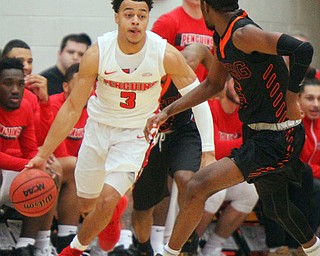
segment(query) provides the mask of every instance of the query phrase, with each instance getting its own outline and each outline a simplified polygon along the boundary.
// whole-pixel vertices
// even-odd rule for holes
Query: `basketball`
[[[12,182],[10,189],[10,198],[16,210],[22,214],[26,216],[33,217],[37,217],[42,215],[46,213],[54,206],[57,195],[57,188],[55,183],[53,179],[50,175],[43,171],[38,169],[30,169],[22,172],[17,175]]]

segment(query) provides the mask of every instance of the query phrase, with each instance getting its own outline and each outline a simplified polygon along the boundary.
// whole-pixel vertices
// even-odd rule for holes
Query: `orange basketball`
[[[55,183],[53,179],[50,175],[43,171],[38,169],[30,169],[22,172],[17,175],[12,182],[10,189],[10,198],[16,210],[22,214],[26,216],[33,217],[37,217],[42,215],[48,212],[54,205],[57,195],[57,188]]]

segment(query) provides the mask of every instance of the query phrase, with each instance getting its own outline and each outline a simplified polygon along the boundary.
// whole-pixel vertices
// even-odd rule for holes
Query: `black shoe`
[[[187,241],[183,246],[181,250],[181,254],[184,255],[197,255],[198,248],[199,244],[199,237],[197,233],[195,232],[193,232]]]
[[[114,251],[108,252],[108,256],[153,256],[153,250],[149,252],[140,252],[134,245],[130,245],[128,249],[126,249],[125,250],[124,245],[119,245],[112,250]]]
[[[124,245],[120,245],[115,247],[114,248],[112,251],[108,252],[108,256],[125,256],[125,252]]]
[[[65,247],[66,247],[70,244],[75,236],[75,234],[71,234],[71,235],[59,237],[58,235],[56,238],[56,249],[59,254]]]
[[[34,256],[34,246],[29,244],[27,247],[14,248],[13,251],[12,256]]]

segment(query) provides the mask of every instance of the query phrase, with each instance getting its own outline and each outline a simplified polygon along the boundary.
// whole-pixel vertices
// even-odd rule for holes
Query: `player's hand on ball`
[[[25,169],[23,170],[34,168],[38,169],[45,170],[45,166],[47,159],[44,158],[38,155],[37,155],[29,161],[27,165],[25,165]]]

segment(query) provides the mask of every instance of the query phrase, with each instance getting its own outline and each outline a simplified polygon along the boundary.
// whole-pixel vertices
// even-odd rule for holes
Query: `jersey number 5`
[[[121,91],[120,96],[120,97],[125,99],[125,102],[121,102],[120,105],[122,108],[131,109],[135,108],[136,104],[136,93],[134,92]]]

